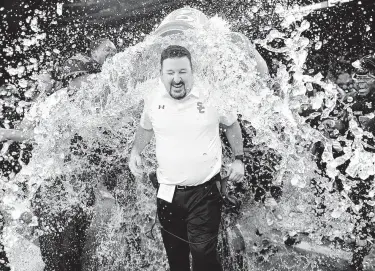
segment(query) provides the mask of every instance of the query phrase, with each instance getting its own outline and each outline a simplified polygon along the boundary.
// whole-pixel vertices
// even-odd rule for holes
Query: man
[[[367,132],[362,135],[361,142],[364,151],[374,153],[375,151],[375,141],[374,143],[375,129],[374,107],[375,99],[375,66],[374,56],[366,56],[359,61],[361,67],[357,67],[356,73],[353,77],[353,81],[356,92],[353,96],[352,92],[342,100],[350,106],[340,118],[331,118],[322,121],[321,129],[323,130],[325,136],[336,140],[338,144],[333,145],[332,150],[333,158],[337,158],[345,155],[344,148],[354,148],[347,142],[353,142],[355,137],[354,132],[349,129],[349,121],[354,120],[363,131]],[[350,159],[337,167],[341,174],[335,178],[335,189],[340,193],[344,191],[344,183],[348,182],[352,185],[348,193],[350,199],[357,208],[357,210],[349,209],[348,211],[353,216],[354,222],[354,228],[352,233],[355,238],[355,242],[352,249],[353,253],[349,269],[348,270],[362,271],[364,259],[368,254],[372,248],[375,237],[375,220],[373,219],[374,207],[371,202],[375,199],[371,195],[374,182],[374,175],[370,175],[366,179],[362,179],[357,176],[350,176],[349,172],[351,160],[355,159],[355,154]],[[325,175],[326,169],[326,164],[322,158],[325,145],[321,142],[317,142],[314,147],[314,151],[317,157],[318,166]],[[340,137],[344,137],[347,140],[341,140]],[[351,97],[351,99],[346,98]]]
[[[363,147],[366,152],[375,153],[375,118],[374,114],[375,100],[375,55],[368,55],[358,61],[359,67],[356,67],[356,73],[353,77],[354,83],[354,87],[357,92],[353,99],[351,106],[353,117],[357,122],[359,127],[368,133],[363,135],[362,142]],[[353,233],[356,237],[356,241],[352,258],[351,263],[353,270],[362,271],[364,259],[372,249],[375,236],[375,220],[373,216],[375,209],[371,201],[374,201],[374,196],[370,196],[373,189],[375,176],[371,175],[364,180],[358,178],[353,181],[357,184],[353,186],[349,195],[354,204],[361,207],[358,214],[354,228]],[[354,133],[350,136],[354,139]]]
[[[105,60],[116,54],[117,50],[114,44],[108,39],[99,39],[94,41],[90,45],[90,57],[82,54],[77,54],[65,61],[58,72],[58,81],[55,82],[50,74],[44,73],[36,76],[38,95],[36,96],[34,91],[32,94],[32,101],[37,97],[39,100],[44,99],[49,95],[64,87],[62,90],[67,90],[70,96],[74,94],[87,79],[88,75],[100,72]],[[0,128],[0,141],[10,140],[17,141],[22,141],[33,140],[34,135],[33,130],[39,117],[39,111],[46,111],[45,105],[50,103],[38,103],[37,105],[31,108],[29,113],[22,122],[18,129],[4,129]],[[48,99],[56,100],[50,104],[58,103],[59,97],[62,91],[50,96]]]
[[[32,203],[34,213],[38,218],[40,227],[44,232],[39,239],[42,257],[45,264],[45,271],[55,271],[59,270],[74,271],[78,271],[82,269],[81,259],[83,255],[83,249],[86,238],[86,232],[91,220],[90,216],[79,207],[76,208],[75,212],[68,215],[63,211],[59,214],[51,215],[50,208],[59,199],[64,191],[63,184],[68,179],[87,186],[88,188],[85,194],[85,198],[80,199],[84,206],[92,206],[95,199],[93,195],[91,182],[94,174],[90,173],[88,169],[82,169],[82,172],[76,172],[71,176],[59,176],[53,179],[45,181],[52,183],[52,186],[39,188]],[[61,67],[58,78],[63,84],[64,88],[59,89],[47,98],[48,102],[41,101],[31,108],[29,113],[25,118],[19,129],[12,130],[8,129],[0,130],[0,138],[3,140],[13,140],[18,141],[33,140],[34,136],[33,131],[39,121],[43,121],[42,117],[50,114],[49,108],[59,103],[62,97],[68,93],[69,96],[73,96],[83,83],[87,81],[88,74],[99,73],[105,60],[112,56],[116,53],[116,48],[112,42],[107,39],[100,39],[90,44],[91,52],[90,57],[78,54],[68,59]],[[83,140],[80,136],[76,135],[72,140],[71,152],[66,156],[77,155],[82,151],[79,147],[84,145]],[[43,87],[40,91],[40,96],[45,92],[51,92],[50,85],[39,81],[38,85]],[[97,157],[89,157],[93,163],[97,162]]]
[[[190,52],[184,47],[173,45],[166,48],[161,55],[161,83],[158,88],[150,94],[146,102],[130,157],[129,166],[134,176],[142,176],[142,164],[141,153],[155,133],[156,140],[156,155],[158,164],[157,177],[159,184],[157,206],[159,219],[162,226],[162,235],[171,271],[181,271],[190,270],[189,253],[192,255],[194,271],[212,270],[222,270],[216,250],[218,233],[221,217],[221,197],[216,182],[221,181],[220,172],[222,164],[222,150],[219,132],[219,124],[226,128],[226,134],[236,158],[229,168],[228,175],[230,181],[240,181],[244,175],[242,134],[236,115],[230,116],[220,116],[216,110],[203,102],[199,87],[194,85],[194,75]]]
[[[102,66],[106,60],[116,54],[117,50],[114,44],[108,39],[104,38],[93,41],[90,45],[90,57],[79,53],[73,56],[66,61],[62,66],[60,70],[60,79],[63,83],[64,86],[70,86],[70,91],[73,91],[79,88],[81,84],[88,75],[91,74],[100,72]],[[80,80],[71,80],[77,78],[79,76]]]
[[[49,207],[51,196],[64,191],[63,186],[63,182],[70,181],[78,183],[85,187],[85,193],[81,196],[80,200],[83,206],[92,207],[95,200],[93,189],[93,179],[97,173],[94,173],[89,169],[84,168],[80,171],[68,176],[59,176],[49,181],[55,184],[50,188],[43,188],[38,191],[34,201],[34,212],[38,217],[40,225],[50,228],[54,228],[54,230],[45,232],[39,239],[42,257],[45,264],[45,271],[55,271],[60,270],[73,271],[80,271],[83,267],[84,247],[86,240],[86,233],[91,221],[91,215],[81,208],[77,206],[75,212],[66,215],[64,209],[58,217],[53,217],[49,211]],[[78,54],[68,59],[62,66],[60,73],[60,79],[67,90],[68,96],[73,96],[83,83],[87,81],[87,77],[92,74],[101,72],[101,68],[106,59],[113,56],[116,52],[116,47],[109,39],[100,39],[90,44],[91,52],[91,57]],[[82,156],[82,159],[89,159],[91,163],[97,163],[99,158],[96,156],[85,157],[83,149],[85,145],[83,138],[76,134],[71,141],[71,152],[67,156],[68,161],[72,155]],[[56,229],[62,226],[62,230],[57,231]]]

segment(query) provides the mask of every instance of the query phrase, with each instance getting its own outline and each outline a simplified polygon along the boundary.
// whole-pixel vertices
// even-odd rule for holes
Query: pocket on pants
[[[215,181],[212,185],[212,193],[216,195],[214,196],[217,196],[221,204],[223,202],[221,193],[218,187],[216,182]]]

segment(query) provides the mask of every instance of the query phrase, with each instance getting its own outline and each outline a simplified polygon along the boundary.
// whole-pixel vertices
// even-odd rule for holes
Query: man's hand
[[[243,162],[239,160],[235,160],[229,167],[228,173],[228,177],[229,181],[238,182],[242,180],[244,176],[244,166]]]
[[[130,157],[129,166],[130,170],[135,177],[142,177],[143,173],[142,164],[142,159],[140,155],[140,154],[133,150],[131,153]]]
[[[0,128],[0,142],[8,140],[7,137],[6,137],[4,132],[2,131],[6,129]]]

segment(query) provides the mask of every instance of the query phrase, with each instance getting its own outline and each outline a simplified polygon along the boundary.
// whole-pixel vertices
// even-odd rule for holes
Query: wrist
[[[244,160],[244,155],[242,154],[239,154],[235,155],[235,160],[241,161],[243,164]]]
[[[138,150],[134,147],[131,151],[131,155],[134,155],[139,156],[140,155],[140,151]]]

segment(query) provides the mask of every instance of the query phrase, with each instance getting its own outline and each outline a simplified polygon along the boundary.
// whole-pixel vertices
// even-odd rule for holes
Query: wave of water
[[[126,168],[126,164],[140,116],[145,95],[154,88],[159,76],[160,52],[171,43],[186,46],[192,52],[196,81],[204,85],[206,101],[216,107],[221,112],[236,112],[242,115],[247,129],[256,129],[256,135],[252,140],[255,145],[271,147],[279,158],[274,184],[283,184],[284,194],[280,204],[284,220],[277,222],[277,226],[283,233],[306,232],[318,243],[325,236],[345,238],[353,230],[353,219],[344,211],[351,203],[349,198],[327,192],[319,198],[324,198],[327,206],[325,214],[319,219],[312,214],[318,199],[309,181],[314,178],[320,187],[326,187],[329,192],[333,181],[320,175],[310,148],[314,142],[324,141],[326,145],[325,159],[328,163],[329,177],[336,177],[339,162],[333,158],[330,148],[334,142],[306,124],[306,119],[298,114],[301,104],[311,103],[317,108],[324,103],[323,118],[329,115],[337,102],[337,92],[333,84],[324,81],[321,75],[305,76],[303,66],[307,58],[309,41],[301,34],[309,28],[309,23],[300,17],[285,16],[284,27],[294,30],[282,32],[273,29],[265,39],[255,41],[272,52],[284,52],[293,62],[292,68],[280,65],[275,81],[279,83],[282,92],[275,95],[268,82],[257,73],[254,57],[244,44],[233,43],[233,35],[224,21],[212,17],[207,28],[185,31],[184,36],[178,35],[165,37],[149,36],[143,42],[128,48],[106,63],[101,73],[89,76],[87,82],[71,98],[66,93],[40,102],[37,119],[41,119],[35,130],[37,136],[32,159],[15,178],[3,183],[1,188],[5,190],[3,201],[10,218],[3,238],[9,252],[17,242],[12,233],[19,232],[33,242],[42,232],[31,232],[31,227],[36,225],[34,216],[30,225],[20,223],[21,214],[32,211],[31,202],[40,187],[54,192],[43,198],[50,214],[58,214],[64,211],[73,213],[77,205],[94,214],[93,241],[95,245],[88,263],[96,270],[162,270],[167,265],[163,247],[159,235],[154,242],[144,236],[153,221],[155,209],[155,194],[146,177],[141,180],[134,180]],[[266,236],[274,227],[264,227],[263,211],[248,206],[243,208],[242,223],[246,223],[244,238],[249,245],[257,238],[253,233],[261,227]],[[117,185],[111,197],[100,197],[100,182],[112,171],[116,172]],[[156,168],[153,142],[144,152],[146,173]],[[87,185],[94,187],[100,204],[89,208],[82,200],[87,191]],[[320,85],[324,90],[310,102],[306,95],[307,88],[313,83]],[[373,173],[370,166],[375,164],[372,157],[362,171],[353,172],[363,178]],[[89,174],[90,183],[83,186],[75,181],[75,174]],[[53,190],[53,179],[65,175],[61,190]],[[78,154],[70,155],[73,139],[77,134],[84,140],[75,144]],[[281,48],[273,48],[269,45],[275,39],[284,40],[285,46]],[[348,159],[354,154],[361,156],[359,146],[354,152],[347,150]],[[255,211],[259,221],[246,222],[245,218],[253,218]],[[290,71],[295,79],[290,83]],[[358,141],[363,133],[359,130]],[[353,124],[350,129],[359,129]],[[230,162],[228,155],[224,161]],[[52,230],[47,227],[44,231]]]

